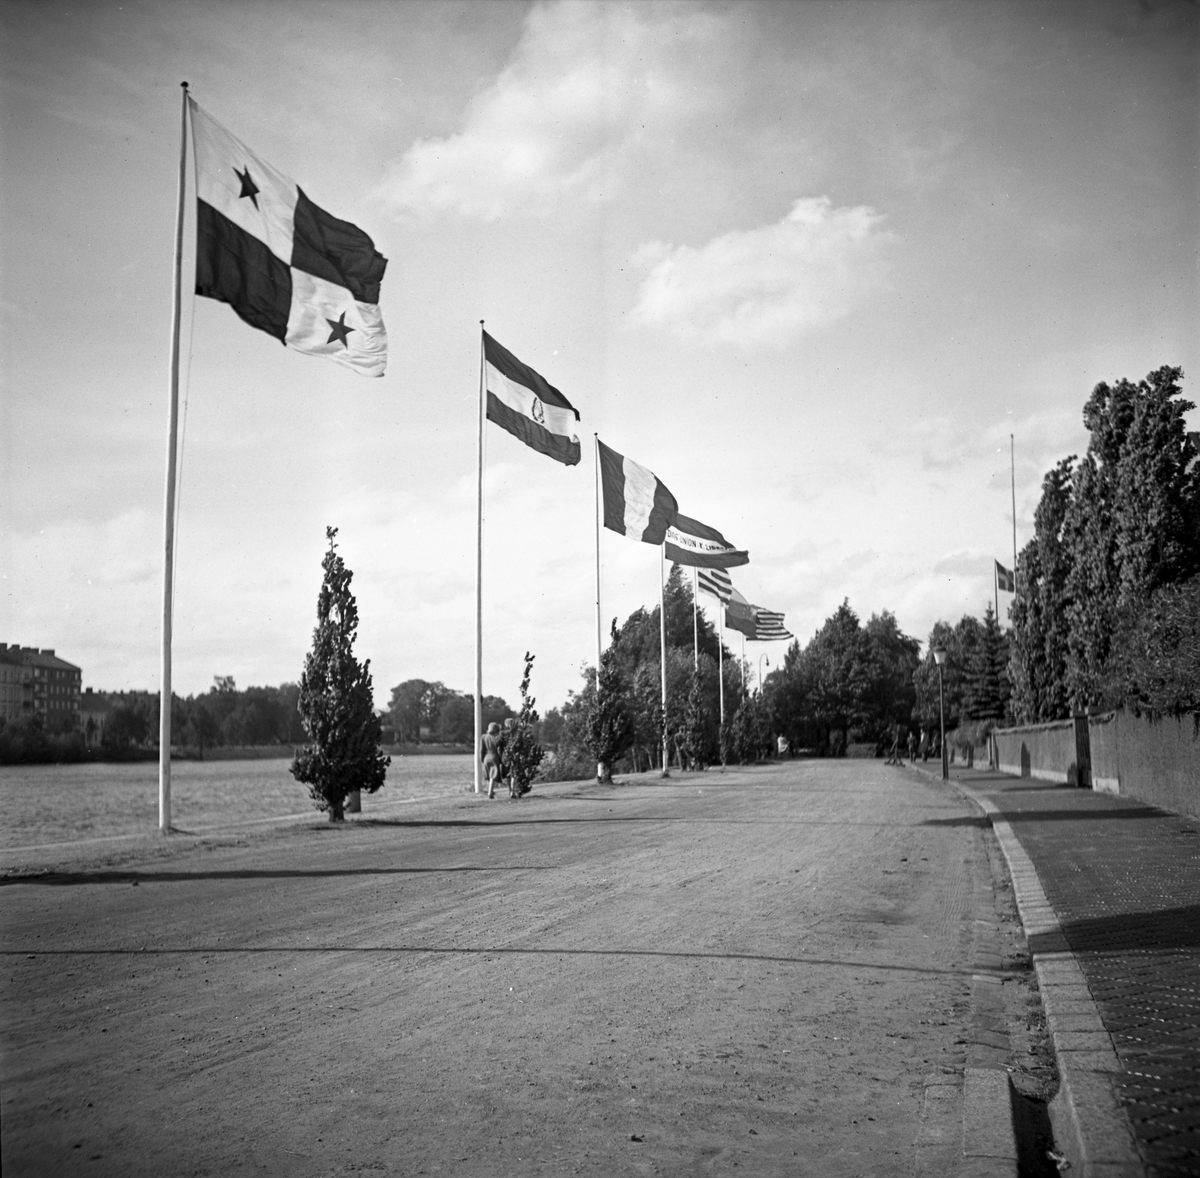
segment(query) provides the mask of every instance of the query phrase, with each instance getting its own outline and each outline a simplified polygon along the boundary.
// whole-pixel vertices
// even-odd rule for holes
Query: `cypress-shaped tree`
[[[537,731],[539,717],[534,707],[536,700],[528,694],[534,656],[526,651],[523,678],[520,685],[521,709],[506,739],[504,751],[504,762],[514,788],[518,796],[528,791],[544,757],[544,752],[538,740]]]
[[[331,822],[343,821],[345,799],[352,791],[375,792],[383,785],[390,758],[380,750],[382,731],[380,717],[375,713],[369,660],[360,664],[352,652],[358,629],[357,603],[350,589],[352,575],[335,549],[336,528],[327,527],[328,550],[323,560],[324,577],[318,598],[318,620],[301,679],[298,706],[310,744],[297,750],[290,770],[296,779],[308,785],[317,809],[328,812]]]

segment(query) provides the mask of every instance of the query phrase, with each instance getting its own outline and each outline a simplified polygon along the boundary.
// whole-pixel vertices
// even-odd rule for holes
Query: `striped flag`
[[[761,641],[767,641],[788,640],[794,637],[784,626],[784,614],[755,607],[755,639]]]
[[[579,464],[581,457],[581,448],[575,429],[580,415],[562,394],[533,369],[524,364],[484,331],[483,336],[487,399],[486,416],[533,449],[567,465]]]
[[[679,513],[672,527],[667,528],[665,558],[681,565],[712,568],[729,568],[747,564],[749,559],[747,551],[735,549],[719,531]]]
[[[656,545],[663,543],[668,529],[678,517],[678,505],[676,499],[654,473],[611,449],[597,439],[598,443],[605,527],[633,539]]]
[[[379,308],[380,286],[387,263],[366,233],[349,222],[338,220],[313,203],[294,181],[262,160],[189,98],[197,190],[196,294],[227,302],[246,323],[271,335],[295,350],[331,359],[363,375],[381,377],[387,364],[387,338]]]
[[[1015,593],[1016,589],[1014,572],[1006,568],[997,561],[995,561],[995,572],[998,590]]]
[[[729,602],[733,591],[730,577],[723,569],[713,568],[701,568],[698,572],[698,586],[700,590],[717,598],[724,604]]]

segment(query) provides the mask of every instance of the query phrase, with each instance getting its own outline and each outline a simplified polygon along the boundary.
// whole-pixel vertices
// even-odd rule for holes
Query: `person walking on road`
[[[923,763],[927,763],[929,756],[929,738],[924,728],[922,728],[920,733],[918,750]]]
[[[908,759],[910,763],[915,762],[916,744],[916,740],[915,735],[911,729],[907,732],[907,745]]]
[[[502,741],[499,723],[493,722],[488,725],[488,730],[481,738],[479,756],[483,764],[488,786],[488,799],[494,798],[496,782],[502,775]]]

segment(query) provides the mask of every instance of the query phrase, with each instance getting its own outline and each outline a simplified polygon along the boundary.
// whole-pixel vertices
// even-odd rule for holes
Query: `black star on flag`
[[[336,340],[341,342],[344,346],[348,346],[348,334],[356,329],[345,324],[345,312],[343,311],[338,320],[325,319],[331,328],[331,332],[326,343],[332,343]]]
[[[255,184],[250,175],[248,167],[241,171],[234,169],[236,174],[241,182],[241,191],[239,194],[239,199],[249,196],[257,210],[258,206],[257,195],[260,190]]]

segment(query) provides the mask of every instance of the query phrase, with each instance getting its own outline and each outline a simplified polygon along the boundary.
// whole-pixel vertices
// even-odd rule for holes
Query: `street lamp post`
[[[944,648],[938,647],[933,652],[939,675],[940,742],[941,758],[941,774],[942,780],[948,780],[948,760],[945,737],[943,674],[942,667],[946,657],[946,652]]]

